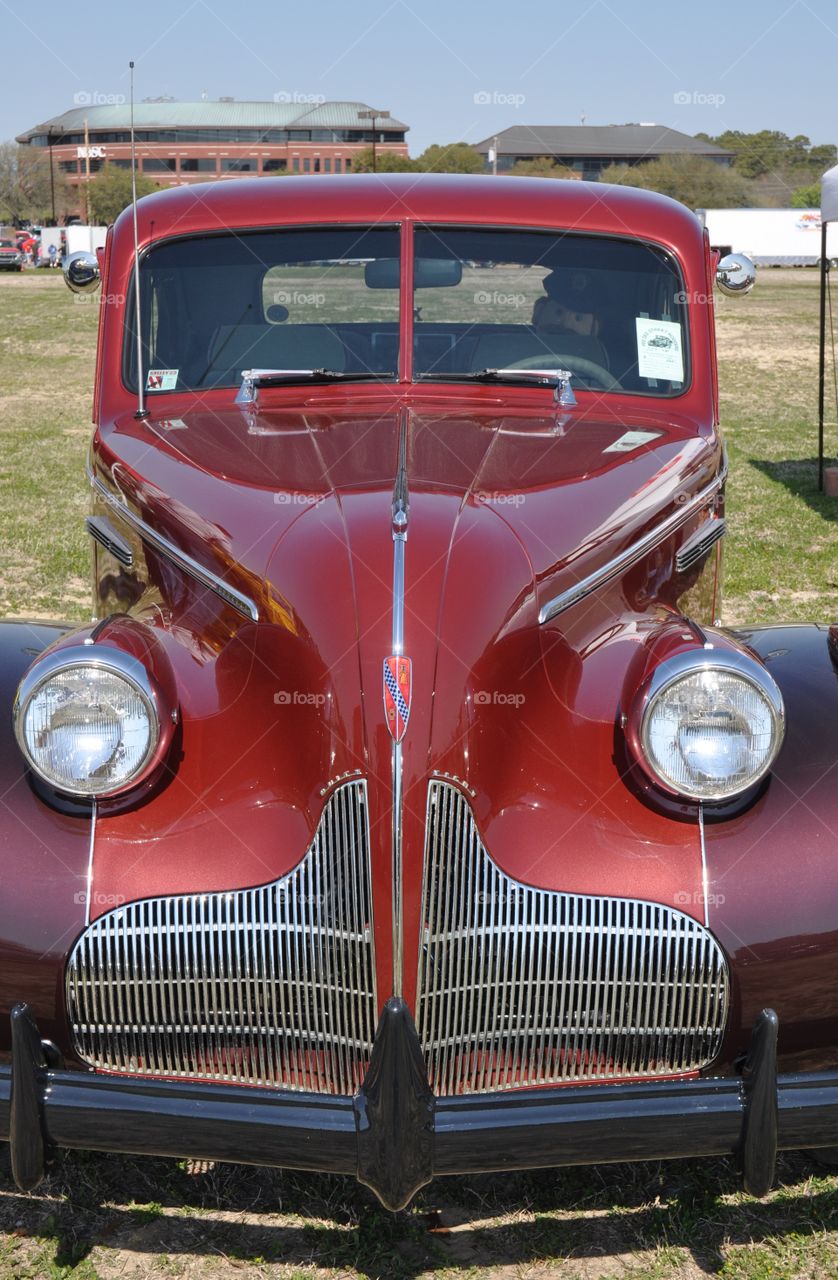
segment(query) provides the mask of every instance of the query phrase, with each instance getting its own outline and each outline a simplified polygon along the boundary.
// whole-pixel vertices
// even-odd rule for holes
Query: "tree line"
[[[599,180],[653,190],[679,200],[692,208],[747,207],[818,207],[820,200],[820,176],[838,162],[838,148],[833,144],[813,145],[806,135],[789,136],[781,132],[764,130],[754,133],[727,131],[715,137],[701,133],[696,137],[734,153],[730,167],[701,156],[677,155],[635,164],[611,164],[600,173]],[[484,172],[483,158],[465,143],[455,143],[447,147],[431,146],[416,159],[377,150],[376,166],[379,171]],[[517,162],[508,172],[515,176],[533,176],[559,179],[579,176],[547,155]],[[372,148],[366,150],[355,163],[355,172],[372,169]]]
[[[677,155],[632,165],[614,164],[601,171],[600,181],[619,183],[665,193],[693,208],[746,207],[818,207],[820,200],[820,175],[838,161],[838,150],[834,144],[813,145],[805,135],[790,137],[782,132],[765,130],[753,133],[729,130],[717,136],[699,133],[698,137],[734,153],[730,167],[699,156]],[[79,196],[56,166],[50,174],[49,157],[36,149],[7,142],[0,145],[0,222],[48,222],[53,206],[59,220],[78,205]],[[388,151],[383,147],[367,148],[355,157],[353,171],[465,173],[485,173],[484,157],[466,142],[431,145],[415,158]],[[111,223],[131,200],[131,172],[107,165],[86,184],[87,218],[101,225]],[[559,179],[579,176],[547,155],[516,163],[509,172],[513,175]],[[137,190],[140,197],[157,189],[157,185],[144,174],[137,173]]]

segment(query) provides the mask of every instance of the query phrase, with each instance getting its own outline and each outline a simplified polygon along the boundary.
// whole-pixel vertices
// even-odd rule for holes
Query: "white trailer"
[[[699,218],[709,230],[711,246],[723,253],[738,252],[746,255],[760,266],[815,266],[819,260],[821,247],[821,215],[818,209],[747,209],[710,209],[697,211]],[[838,224],[830,224],[828,228],[827,252],[829,257],[838,257]]]
[[[104,247],[107,233],[107,227],[91,226],[73,224],[65,228],[66,240],[66,252],[70,254],[80,251],[95,253],[98,248]]]

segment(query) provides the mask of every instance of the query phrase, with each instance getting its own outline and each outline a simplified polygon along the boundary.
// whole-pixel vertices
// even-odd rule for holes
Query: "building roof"
[[[262,101],[140,102],[134,106],[134,123],[137,130],[161,128],[249,128],[272,129],[301,128],[370,128],[372,121],[358,119],[358,111],[371,109],[362,101]],[[89,131],[129,129],[130,125],[130,106],[124,101],[110,104],[82,104],[27,130],[16,138],[18,142],[27,142],[34,136],[41,134],[63,134],[83,131],[86,120]],[[377,119],[376,130],[406,130],[410,127],[394,117]]]
[[[734,154],[706,141],[667,127],[654,124],[627,124],[623,125],[595,126],[513,125],[495,136],[474,144],[477,151],[486,154],[490,148],[497,146],[498,153],[525,156],[631,157],[690,154],[712,157],[727,157]]]

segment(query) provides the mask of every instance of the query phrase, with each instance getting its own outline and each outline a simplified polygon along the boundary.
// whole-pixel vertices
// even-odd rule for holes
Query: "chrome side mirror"
[[[78,251],[68,256],[63,262],[63,273],[65,282],[72,292],[79,293],[95,291],[100,285],[100,273],[97,255],[84,251]]]
[[[736,296],[746,294],[753,288],[756,277],[756,269],[754,263],[744,255],[735,253],[724,256],[719,262],[716,271],[716,282],[721,292],[729,296]]]

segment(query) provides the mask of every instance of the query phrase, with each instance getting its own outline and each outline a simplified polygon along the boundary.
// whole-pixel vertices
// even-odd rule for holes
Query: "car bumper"
[[[764,1195],[773,1181],[777,1150],[838,1145],[838,1072],[776,1075],[776,1016],[766,1010],[757,1025],[742,1077],[562,1087],[453,1098],[433,1098],[417,1074],[409,1014],[393,1000],[385,1008],[369,1073],[362,1090],[353,1098],[180,1081],[95,1074],[52,1068],[29,1011],[19,1005],[13,1013],[12,1066],[0,1068],[0,1138],[11,1141],[13,1175],[23,1190],[38,1185],[51,1147],[218,1160],[352,1175],[373,1188],[387,1208],[400,1208],[433,1176],[639,1160],[737,1155],[748,1191]]]

